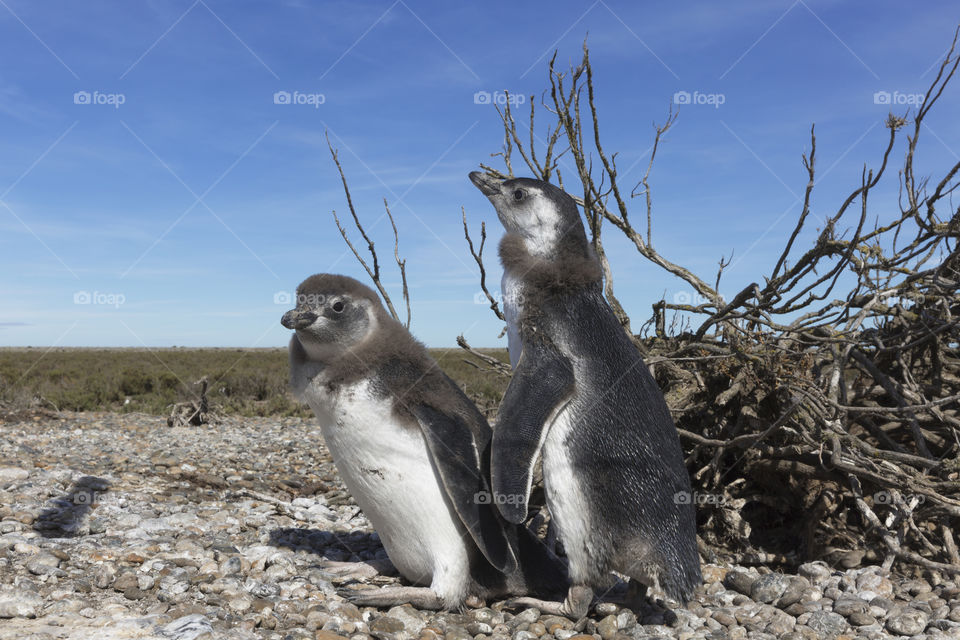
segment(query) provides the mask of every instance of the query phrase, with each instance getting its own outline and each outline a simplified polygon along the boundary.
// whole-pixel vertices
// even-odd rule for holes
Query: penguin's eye
[[[526,194],[522,189],[517,189],[513,191],[513,198],[515,202],[520,202],[525,198]]]
[[[332,309],[337,313],[341,313],[344,309],[345,305],[342,301],[337,301],[332,305]]]

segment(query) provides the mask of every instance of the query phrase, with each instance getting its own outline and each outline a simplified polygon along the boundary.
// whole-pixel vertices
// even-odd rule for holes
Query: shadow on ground
[[[377,533],[363,531],[348,533],[338,533],[314,529],[289,527],[275,529],[270,532],[270,544],[277,547],[309,551],[329,560],[347,562],[373,559],[377,554],[383,555],[383,547]]]
[[[84,476],[75,482],[66,494],[50,500],[48,508],[40,513],[33,525],[33,529],[45,538],[67,538],[76,536],[78,530],[84,519],[100,500],[102,496],[111,486],[108,480],[93,476]]]

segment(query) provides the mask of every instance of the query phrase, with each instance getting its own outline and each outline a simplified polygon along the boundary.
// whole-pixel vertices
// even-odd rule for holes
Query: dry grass
[[[162,349],[149,351],[141,349],[74,349],[0,348],[0,403],[16,410],[39,406],[61,410],[135,412],[167,416],[173,403],[193,399],[198,390],[192,383],[204,376],[210,381],[208,397],[215,413],[251,416],[310,416],[310,410],[293,399],[288,390],[288,365],[286,349]],[[497,405],[506,386],[506,378],[481,371],[463,361],[470,355],[457,348],[431,350],[443,369],[483,408]],[[506,350],[489,350],[492,355],[506,360]]]

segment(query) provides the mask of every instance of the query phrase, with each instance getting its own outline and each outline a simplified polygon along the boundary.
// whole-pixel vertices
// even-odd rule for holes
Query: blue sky
[[[502,232],[495,213],[465,176],[501,148],[502,128],[493,106],[476,103],[477,91],[539,95],[547,85],[547,62],[554,49],[563,68],[579,59],[581,42],[588,33],[606,150],[618,152],[624,185],[641,178],[656,122],[663,121],[675,93],[683,90],[712,104],[681,104],[679,120],[665,140],[654,169],[654,244],[662,254],[713,282],[719,257],[735,253],[720,292],[733,293],[771,268],[798,212],[806,177],[799,155],[809,149],[809,127],[816,122],[820,177],[813,212],[826,217],[859,181],[862,165],[876,166],[887,135],[882,123],[891,105],[877,104],[873,94],[884,90],[906,102],[927,88],[960,20],[956,4],[948,1],[855,3],[824,0],[656,3],[624,2],[351,2],[180,0],[129,2],[0,0],[0,341],[0,345],[280,347],[288,338],[275,297],[315,272],[341,272],[367,280],[335,229],[330,211],[347,216],[346,202],[323,136],[327,130],[339,151],[358,209],[383,253],[385,281],[399,299],[398,276],[391,266],[392,235],[381,204],[386,197],[397,219],[412,294],[413,332],[430,346],[451,346],[462,331],[475,346],[497,346],[500,324],[476,298],[479,276],[462,238],[461,205],[475,228],[488,223],[491,289],[500,289],[495,247]],[[611,228],[605,233],[619,296],[640,326],[653,301],[682,294],[688,287],[642,260]],[[955,82],[926,122],[917,175],[943,171],[960,153],[959,89]],[[893,171],[873,200],[876,216],[896,211],[896,175]],[[286,91],[302,104],[275,104],[278,91]]]

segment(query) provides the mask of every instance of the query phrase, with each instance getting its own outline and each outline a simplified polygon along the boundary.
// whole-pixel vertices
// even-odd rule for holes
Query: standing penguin
[[[662,395],[639,354],[603,297],[601,267],[587,239],[575,201],[560,189],[544,181],[522,178],[501,181],[475,171],[469,178],[491,201],[507,233],[500,244],[510,357],[515,370],[500,407],[493,440],[491,481],[497,503],[506,520],[517,523],[525,520],[534,464],[541,453],[547,504],[568,557],[571,585],[565,603],[536,603],[545,610],[580,619],[592,601],[593,589],[609,583],[611,570],[631,577],[631,590],[636,596],[657,583],[672,598],[685,603],[701,580],[689,479],[676,430]]]
[[[297,397],[311,405],[320,423],[322,433],[344,483],[381,538],[391,562],[403,576],[418,587],[395,587],[352,593],[349,598],[358,605],[383,606],[406,603],[429,609],[448,609],[459,606],[468,595],[482,598],[530,593],[539,583],[553,587],[565,583],[560,566],[523,528],[505,522],[491,503],[488,487],[491,430],[484,417],[403,326],[388,315],[374,292],[354,279],[340,275],[320,274],[307,278],[297,289],[297,307],[283,314],[282,325],[295,331],[289,346],[292,388]]]

